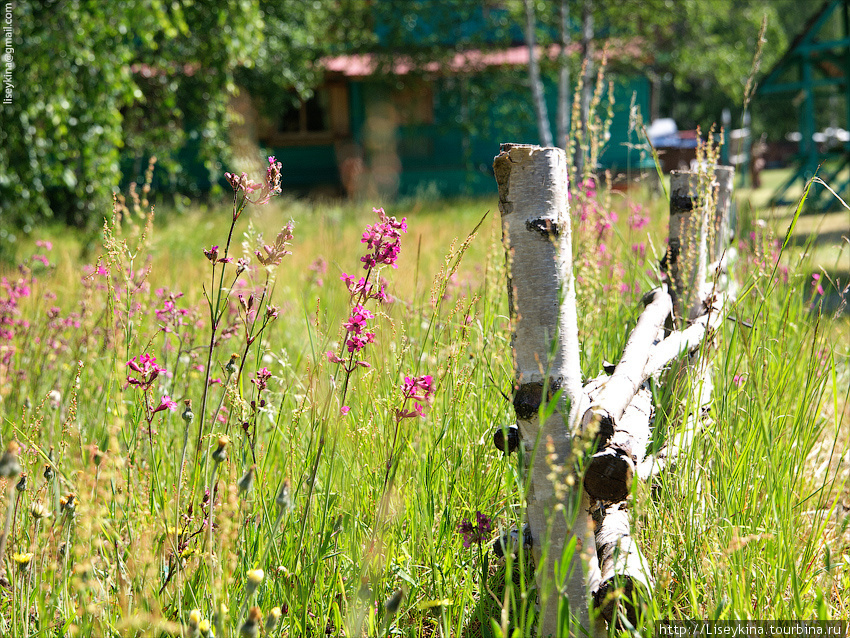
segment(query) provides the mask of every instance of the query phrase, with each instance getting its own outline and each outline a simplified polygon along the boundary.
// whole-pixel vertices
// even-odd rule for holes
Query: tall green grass
[[[234,294],[214,351],[209,403],[200,449],[195,450],[209,329],[210,266],[201,249],[224,243],[231,220],[226,208],[170,218],[144,234],[145,216],[128,211],[108,248],[88,260],[110,274],[84,271],[72,241],[56,237],[46,265],[23,254],[24,269],[6,271],[3,299],[14,281],[30,290],[5,307],[11,337],[2,343],[9,360],[0,369],[2,444],[18,441],[26,485],[9,478],[4,491],[10,522],[0,598],[0,635],[204,635],[320,635],[490,636],[534,634],[534,576],[522,557],[500,562],[488,542],[465,548],[457,525],[481,512],[493,520],[492,539],[521,524],[523,484],[514,460],[493,448],[491,434],[514,418],[509,402],[513,373],[500,221],[495,200],[427,202],[387,213],[408,219],[397,268],[380,272],[395,301],[372,308],[377,337],[362,357],[372,366],[354,371],[342,416],[339,409],[341,375],[324,353],[339,350],[350,300],[339,275],[361,273],[362,228],[377,221],[371,211],[347,205],[310,206],[289,200],[246,211],[237,223],[231,256],[252,255],[260,229],[268,242],[291,217],[296,224],[292,251],[273,272],[266,301],[281,308],[278,317],[246,352]],[[773,267],[770,238],[743,239],[737,275],[743,289],[733,314],[753,325],[727,321],[717,338],[712,422],[676,468],[634,494],[633,525],[658,583],[643,622],[648,629],[667,618],[847,618],[850,587],[850,543],[847,536],[848,396],[850,381],[846,320],[822,316],[805,268],[785,274]],[[592,209],[574,201],[576,256],[584,374],[593,377],[604,359],[616,360],[637,317],[639,295],[653,285],[666,231],[665,206],[646,195],[594,194]],[[433,374],[437,393],[423,416],[396,421],[404,376]],[[127,361],[146,352],[166,368],[146,396],[127,382]],[[170,291],[189,326],[167,333],[156,314]],[[261,290],[266,274],[255,262],[232,293]],[[179,466],[187,428],[180,416],[187,398],[194,407],[184,470]],[[665,428],[685,421],[689,400],[666,407]],[[264,366],[273,374],[260,407],[252,379]],[[164,391],[180,406],[149,417]],[[240,353],[241,377],[226,370],[232,352]],[[242,492],[237,485],[253,465],[252,489]],[[280,607],[280,618],[266,631],[270,612]],[[648,217],[648,225],[634,223],[633,213]]]

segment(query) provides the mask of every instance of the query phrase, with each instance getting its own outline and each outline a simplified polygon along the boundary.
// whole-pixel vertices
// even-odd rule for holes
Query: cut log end
[[[639,601],[648,599],[641,590],[644,585],[628,576],[622,575],[614,579],[610,579],[603,583],[597,591],[593,593],[594,604],[604,619],[609,623],[617,621],[624,615],[632,626],[636,626],[642,605]],[[618,621],[617,626],[622,626]]]
[[[493,436],[494,446],[499,450],[508,455],[516,451],[520,443],[520,436],[518,427],[514,424],[505,428],[499,428],[494,431]]]
[[[591,459],[586,469],[584,481],[584,486],[587,493],[591,498],[611,502],[618,502],[627,498],[630,494],[635,470],[634,462],[628,456],[616,450],[607,449],[594,455]]]
[[[601,449],[608,443],[615,433],[616,425],[615,420],[611,414],[604,409],[597,407],[592,407],[585,412],[581,420],[581,428],[584,433],[592,428],[596,429],[594,434],[596,445],[596,449]]]

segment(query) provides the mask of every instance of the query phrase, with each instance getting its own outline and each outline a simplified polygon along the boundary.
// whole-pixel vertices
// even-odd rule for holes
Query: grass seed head
[[[196,609],[190,610],[189,619],[189,623],[190,627],[197,627],[202,619],[201,615],[200,610]]]
[[[253,594],[264,578],[265,575],[263,569],[252,569],[247,572],[247,579],[246,590],[248,595]]]
[[[33,502],[30,508],[30,515],[35,521],[39,521],[45,518],[50,517],[51,513],[40,501],[36,501],[38,502]]]
[[[266,633],[269,633],[274,630],[282,614],[281,607],[273,607],[270,611],[266,618],[265,629]]]
[[[388,614],[395,614],[398,610],[404,597],[404,590],[401,588],[399,588],[388,598],[384,604],[385,609]]]
[[[227,447],[230,442],[229,436],[221,435],[218,439],[216,448],[212,454],[212,460],[216,463],[221,463],[227,458]]]
[[[251,490],[254,481],[255,465],[252,465],[237,482],[237,487],[240,494],[245,495]]]
[[[292,504],[289,479],[285,479],[275,500],[276,505],[282,510],[289,510],[292,508]]]
[[[185,407],[183,413],[182,411],[181,417],[187,426],[192,422],[194,418],[194,414],[192,410],[191,403],[191,399],[186,399],[184,402]]]

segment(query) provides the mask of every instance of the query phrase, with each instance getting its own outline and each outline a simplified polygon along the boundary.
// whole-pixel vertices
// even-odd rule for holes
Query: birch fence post
[[[590,566],[596,562],[593,533],[587,517],[588,505],[579,482],[569,489],[552,481],[552,452],[566,472],[573,472],[573,432],[588,402],[582,386],[571,243],[566,155],[563,149],[525,145],[503,144],[494,162],[508,268],[508,294],[513,327],[513,349],[515,360],[515,407],[522,447],[531,451],[527,509],[541,610],[539,633],[544,636],[565,636],[558,624],[558,608],[563,596],[569,601],[571,634],[580,632],[577,622],[590,632],[588,597],[589,575],[581,557],[591,555]],[[575,537],[575,547],[565,582],[557,582],[555,574],[566,572],[561,562],[563,551]],[[540,423],[540,405],[560,390],[562,394],[553,414]],[[566,521],[576,520],[569,530]]]

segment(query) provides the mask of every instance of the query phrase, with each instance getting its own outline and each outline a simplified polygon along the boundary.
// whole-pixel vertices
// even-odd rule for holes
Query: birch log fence
[[[617,364],[606,364],[601,374],[586,381],[582,380],[568,196],[567,160],[563,149],[504,143],[494,161],[508,271],[507,289],[513,330],[515,426],[496,430],[493,443],[507,454],[518,449],[528,460],[527,530],[522,535],[531,544],[540,610],[537,633],[545,637],[604,632],[602,621],[637,623],[642,604],[651,596],[654,580],[632,534],[629,513],[633,479],[647,480],[674,465],[706,420],[711,399],[711,369],[707,353],[733,292],[728,285],[732,168],[711,166],[699,172],[674,172],[671,177],[670,230],[660,286],[643,297],[643,310]],[[655,409],[651,384],[689,384],[692,409],[681,428],[665,434],[663,448],[650,450]],[[566,488],[552,467],[574,468],[584,463],[583,487]],[[593,454],[585,458],[581,441],[594,436]],[[569,570],[561,562],[569,558]]]

